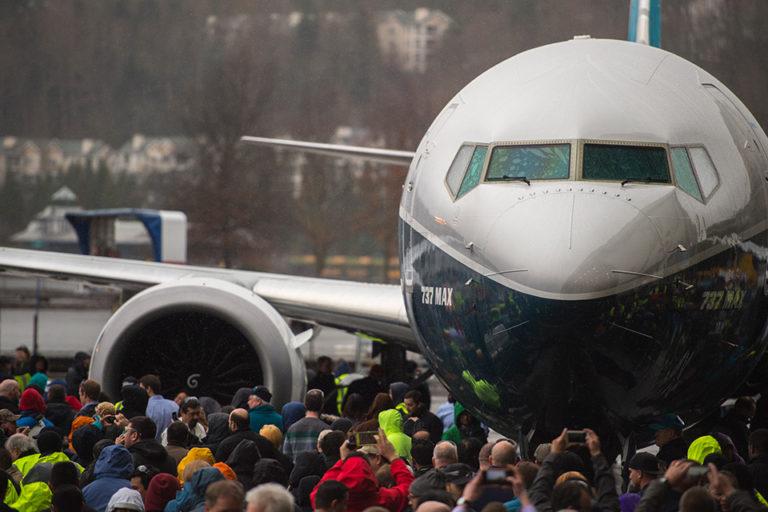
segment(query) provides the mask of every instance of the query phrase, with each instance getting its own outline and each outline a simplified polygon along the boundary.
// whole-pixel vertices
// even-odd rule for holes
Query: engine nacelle
[[[278,407],[291,400],[301,400],[306,386],[305,368],[302,357],[296,348],[294,336],[286,322],[273,307],[249,289],[223,280],[200,278],[185,278],[154,286],[137,294],[116,311],[101,331],[93,353],[90,374],[111,397],[119,397],[122,379],[130,375],[138,378],[152,372],[160,376],[164,394],[172,395],[182,390],[196,396],[211,396],[226,403],[238,388],[264,384],[272,391],[272,404]]]

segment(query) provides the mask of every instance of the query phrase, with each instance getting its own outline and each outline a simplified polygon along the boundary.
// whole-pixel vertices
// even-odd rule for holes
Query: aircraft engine
[[[154,286],[136,295],[119,308],[101,331],[93,353],[90,376],[101,383],[105,391],[112,397],[120,397],[121,382],[129,375],[138,378],[149,373],[160,375],[164,393],[168,397],[182,390],[194,396],[211,396],[226,404],[238,388],[264,384],[272,391],[274,405],[279,406],[288,401],[302,399],[306,383],[303,359],[294,344],[295,338],[286,322],[274,308],[247,288],[218,279],[185,278]]]

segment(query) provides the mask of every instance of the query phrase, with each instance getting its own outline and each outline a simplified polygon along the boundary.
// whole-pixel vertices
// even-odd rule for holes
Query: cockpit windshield
[[[528,180],[569,179],[571,144],[542,144],[536,145],[498,146],[493,148],[486,177],[486,181],[518,181],[523,179]]]
[[[657,183],[671,183],[666,151],[664,147],[619,145],[611,144],[595,144],[585,143],[583,147],[583,160],[582,177],[586,180],[625,181]]]

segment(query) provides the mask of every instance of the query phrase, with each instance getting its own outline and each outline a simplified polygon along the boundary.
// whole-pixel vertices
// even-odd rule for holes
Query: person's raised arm
[[[615,478],[607,461],[601,450],[600,440],[597,434],[591,429],[585,429],[586,437],[586,445],[589,450],[591,456],[594,476],[594,485],[597,494],[596,498],[597,504],[599,509],[605,511],[615,511],[620,509],[620,505],[616,489],[616,483]]]

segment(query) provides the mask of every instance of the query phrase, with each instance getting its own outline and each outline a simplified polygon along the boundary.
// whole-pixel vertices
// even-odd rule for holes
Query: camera
[[[116,421],[116,417],[113,415],[109,415],[102,418],[102,423],[110,425],[115,423]]]
[[[511,474],[505,469],[494,468],[490,468],[485,471],[484,478],[484,484],[508,485],[507,477]]]
[[[696,465],[689,468],[686,474],[686,478],[690,481],[697,481],[708,474],[709,470],[707,466],[700,465]]]
[[[586,432],[582,430],[568,430],[566,434],[568,444],[582,444],[586,443]]]

